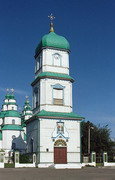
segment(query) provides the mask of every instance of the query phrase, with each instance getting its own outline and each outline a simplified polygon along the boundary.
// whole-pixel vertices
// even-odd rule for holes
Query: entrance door
[[[66,164],[67,162],[67,147],[54,147],[54,164]]]

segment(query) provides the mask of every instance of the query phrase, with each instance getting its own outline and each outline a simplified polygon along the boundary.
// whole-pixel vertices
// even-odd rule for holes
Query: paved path
[[[115,180],[115,168],[85,168],[77,170],[73,169],[72,170],[68,169],[62,170],[51,169],[31,168],[24,168],[16,169],[12,168],[9,168],[5,169],[0,169],[0,180]]]

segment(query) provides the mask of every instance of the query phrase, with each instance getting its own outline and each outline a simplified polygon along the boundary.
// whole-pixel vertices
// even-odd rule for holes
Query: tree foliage
[[[100,154],[104,152],[108,152],[109,153],[113,151],[113,147],[114,143],[111,139],[110,136],[110,132],[111,132],[109,127],[108,126],[108,125],[102,127],[99,125],[97,126],[92,123],[88,121],[88,122],[83,121],[81,124],[81,129],[82,135],[81,139],[82,145],[82,153],[84,154],[88,154],[88,130],[90,127],[90,149],[91,153],[93,151],[97,153],[98,154]]]

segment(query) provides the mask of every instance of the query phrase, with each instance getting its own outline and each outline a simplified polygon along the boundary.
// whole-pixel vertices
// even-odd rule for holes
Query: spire
[[[55,18],[51,12],[51,15],[47,17],[50,19],[50,32],[54,32],[54,26],[53,21]]]
[[[24,103],[22,114],[22,122],[23,120],[22,125],[25,121],[25,120],[29,119],[32,115],[31,105],[30,107],[28,96],[26,96],[25,105]]]

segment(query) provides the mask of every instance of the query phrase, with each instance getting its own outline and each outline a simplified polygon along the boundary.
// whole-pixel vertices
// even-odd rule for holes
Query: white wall
[[[43,56],[42,67],[42,71],[45,72],[53,72],[62,73],[69,74],[69,54],[67,52],[63,51],[56,50],[50,49],[44,49],[43,52]],[[61,58],[61,66],[54,66],[53,63],[53,56],[51,55],[55,54],[56,53],[60,54]]]
[[[54,145],[54,141],[53,143],[51,136],[52,138],[52,132],[53,134],[55,127],[56,129],[56,124],[57,120],[52,120],[46,119],[40,121],[40,130],[41,128],[40,134],[41,138],[40,139],[40,151],[42,152],[40,156],[41,162],[53,162],[54,156],[53,158]],[[69,139],[67,143],[67,161],[71,163],[73,162],[75,163],[80,162],[80,128],[80,122],[76,121],[68,120],[63,120],[61,121],[65,123],[64,124],[69,134]],[[46,152],[47,147],[49,150],[49,152]],[[63,140],[65,140],[64,138]]]
[[[33,140],[33,149],[36,153],[37,151],[38,146],[37,148],[37,146],[39,139],[38,140],[39,132],[38,127],[39,129],[38,124],[38,120],[33,120],[35,121],[32,121],[28,124],[27,125],[26,132],[27,130],[27,151],[30,152],[31,152],[31,137]]]
[[[25,149],[26,145],[24,142],[24,131],[9,130],[4,130],[2,131],[3,139],[3,143],[2,148],[5,150],[11,150],[12,146],[12,143],[16,143],[16,148],[21,149]],[[16,138],[14,140],[13,138],[14,134]]]
[[[44,78],[46,79],[41,79],[40,84],[40,106],[41,104],[40,110],[44,109],[44,110],[48,111],[67,112],[71,112],[72,110],[72,83],[68,81],[60,80],[50,79]],[[63,86],[65,86],[64,91],[64,105],[60,106],[56,105],[53,104],[53,90],[52,85],[56,85],[54,84],[59,84]]]
[[[17,117],[5,117],[4,120],[4,124],[12,124],[12,120],[14,119],[15,121],[16,126],[17,125],[21,125],[21,118]]]
[[[38,127],[38,133],[37,130],[37,121],[39,120],[36,120],[28,124],[27,125],[27,131],[28,149],[30,153],[30,145],[29,143],[31,138],[33,138],[36,145],[34,148],[35,152],[37,152],[37,143],[40,148],[40,162],[43,163],[54,163],[54,143],[55,143],[52,138],[55,133],[55,130],[57,133],[56,124],[59,121],[55,119],[40,119],[40,127]],[[79,163],[80,161],[80,123],[79,121],[69,120],[62,120],[63,123],[64,121],[64,126],[66,130],[64,130],[64,134],[66,138],[69,137],[69,139],[67,143],[67,162],[70,163]],[[65,137],[64,139],[63,137],[62,139],[66,141]],[[56,141],[58,138],[58,137],[54,140]],[[47,153],[47,149],[49,150]],[[40,140],[40,145],[39,143]]]

